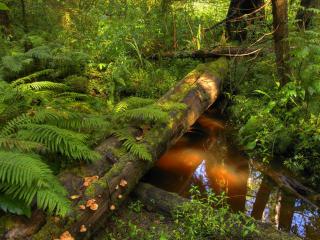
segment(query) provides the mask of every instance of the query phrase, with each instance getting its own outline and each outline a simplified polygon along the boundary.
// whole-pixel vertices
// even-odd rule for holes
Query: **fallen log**
[[[318,195],[320,195],[311,189],[305,186],[298,181],[291,177],[287,176],[280,171],[276,171],[271,168],[270,167],[263,164],[255,161],[251,161],[250,163],[253,167],[254,168],[270,178],[278,186],[283,190],[294,196],[303,200],[303,201],[316,209],[319,209],[320,203],[319,199]]]
[[[228,68],[228,63],[225,58],[221,58],[213,62],[199,65],[196,69],[189,74],[156,103],[160,105],[173,102],[185,104],[186,108],[177,109],[169,111],[169,118],[167,123],[155,125],[144,136],[140,143],[145,145],[152,155],[152,161],[148,161],[127,155],[119,157],[112,154],[116,149],[120,148],[118,139],[112,137],[103,142],[97,149],[103,157],[100,161],[74,169],[65,172],[60,175],[60,179],[67,188],[71,196],[79,196],[73,202],[73,206],[70,213],[66,218],[62,219],[55,217],[47,217],[44,225],[37,233],[32,235],[31,239],[69,239],[89,239],[97,229],[100,222],[118,208],[121,203],[132,190],[143,176],[153,165],[156,160],[183,135],[205,110],[207,110],[218,97],[220,90],[220,82],[226,76]],[[21,239],[26,237],[15,228],[5,231],[3,239]],[[97,176],[95,181],[88,187],[83,187],[83,176]],[[115,163],[110,170],[107,163],[111,157]],[[23,232],[23,227],[20,226],[20,232]]]
[[[186,51],[180,52],[167,52],[156,54],[154,54],[148,57],[148,58],[153,60],[157,60],[165,58],[184,58],[203,59],[210,58],[229,57],[242,57],[256,55],[262,50],[259,48],[248,48],[230,47],[226,47],[224,48],[218,48],[211,50]]]
[[[174,193],[171,193],[146,183],[139,183],[133,193],[144,205],[149,207],[154,210],[159,211],[167,215],[171,215],[177,208],[185,203],[189,202],[190,200],[182,197]],[[276,229],[270,224],[261,222],[256,220],[257,230],[261,233],[253,239],[266,240],[284,240],[288,239],[295,240],[301,239],[300,238],[292,234],[287,233]]]

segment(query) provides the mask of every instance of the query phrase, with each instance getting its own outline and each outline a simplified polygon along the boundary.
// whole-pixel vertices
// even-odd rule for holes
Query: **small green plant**
[[[216,195],[211,191],[207,191],[205,198],[196,187],[192,187],[190,192],[192,197],[190,202],[185,203],[177,208],[173,215],[175,222],[176,229],[175,231],[175,235],[177,239],[199,240],[204,239],[241,239],[255,236],[258,232],[254,220],[242,213],[232,213],[226,202],[226,195]]]
[[[141,201],[138,200],[136,201],[131,202],[128,208],[132,211],[136,213],[140,213],[143,207],[143,205]]]

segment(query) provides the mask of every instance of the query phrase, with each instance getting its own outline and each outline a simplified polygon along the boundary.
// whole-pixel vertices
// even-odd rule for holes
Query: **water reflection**
[[[276,186],[266,177],[251,167],[248,160],[231,144],[229,130],[225,125],[223,121],[213,118],[202,116],[195,125],[190,133],[188,133],[158,161],[155,168],[146,176],[146,180],[159,187],[169,191],[178,193],[185,197],[189,197],[189,190],[192,185],[198,186],[203,192],[209,189],[213,189],[217,193],[225,192],[232,210],[245,212],[255,218],[263,221],[272,223],[280,229],[291,231],[308,239],[320,239],[320,228],[319,213],[313,210],[299,199],[285,193]]]

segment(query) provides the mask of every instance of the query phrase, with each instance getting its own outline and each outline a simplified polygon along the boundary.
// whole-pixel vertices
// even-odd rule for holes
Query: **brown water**
[[[230,132],[232,130],[224,124],[226,123],[218,118],[208,117],[204,115],[198,121],[189,132],[158,161],[155,168],[146,176],[146,180],[154,185],[171,192],[175,192],[184,197],[189,197],[189,191],[192,186],[198,186],[202,192],[211,189],[218,194],[225,191],[232,210],[245,212],[255,218],[262,221],[271,223],[281,229],[293,232],[307,239],[320,239],[320,222],[319,211],[313,209],[301,200],[286,194],[277,186],[261,173],[253,168],[249,163],[248,159],[233,145]]]

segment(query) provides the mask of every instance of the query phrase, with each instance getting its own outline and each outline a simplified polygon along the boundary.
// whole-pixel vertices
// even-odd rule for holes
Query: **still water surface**
[[[194,185],[199,187],[202,192],[211,189],[218,194],[225,191],[232,210],[237,211],[242,211],[256,219],[271,223],[279,228],[296,233],[298,235],[307,239],[320,239],[320,212],[313,209],[301,200],[286,194],[277,186],[261,173],[253,168],[248,160],[232,143],[231,128],[226,125],[225,122],[217,117],[210,117],[203,115],[189,132],[182,137],[157,163],[155,168],[146,176],[146,180],[154,185],[171,192],[175,192],[184,197],[189,197],[189,189]]]

